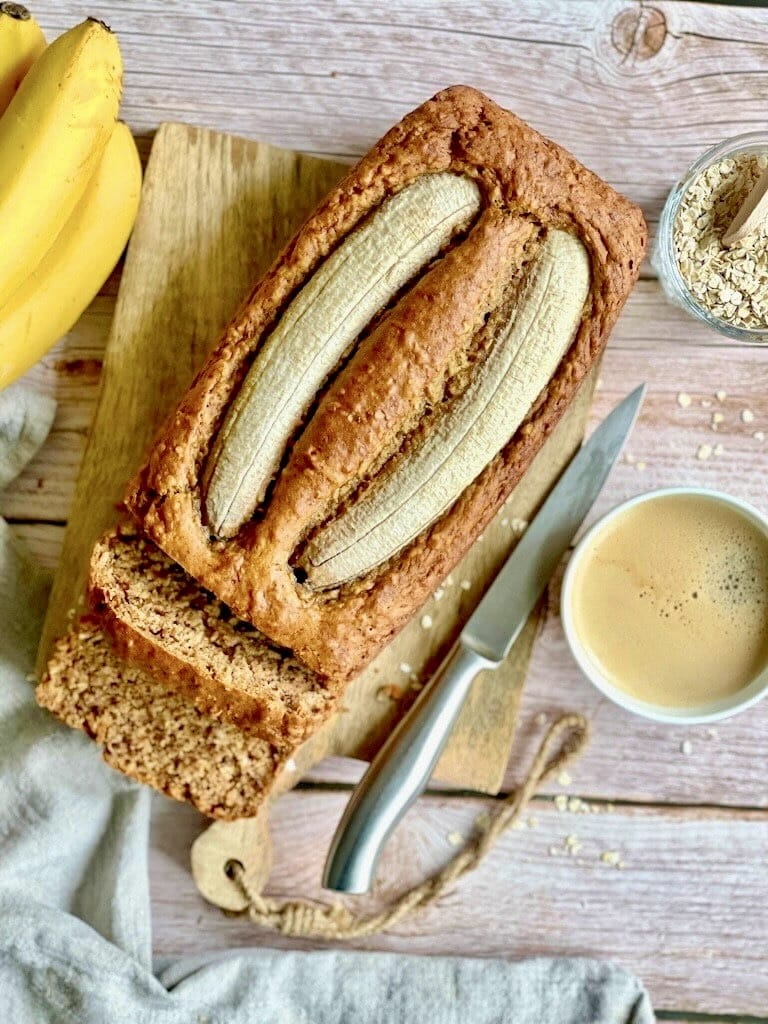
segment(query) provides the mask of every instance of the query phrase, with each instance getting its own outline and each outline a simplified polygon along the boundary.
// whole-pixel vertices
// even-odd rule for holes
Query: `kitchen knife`
[[[500,667],[606,480],[635,422],[646,389],[643,384],[626,397],[608,416],[575,455],[473,613],[456,642],[434,676],[379,751],[354,792],[339,823],[326,862],[323,884],[326,888],[352,893],[366,893],[373,883],[378,858],[392,830],[426,786],[458,716],[471,685],[479,672]]]

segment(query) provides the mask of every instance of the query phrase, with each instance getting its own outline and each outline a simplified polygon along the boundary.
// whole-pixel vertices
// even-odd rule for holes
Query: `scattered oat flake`
[[[716,410],[711,417],[711,424],[714,429],[718,425],[724,421],[724,414]]]
[[[446,837],[448,842],[453,846],[457,847],[462,845],[464,841],[462,834],[457,831],[452,831]]]
[[[758,430],[753,433],[752,437],[756,440],[762,442],[765,438],[765,434],[762,430]]]
[[[550,846],[549,851],[549,855],[552,856],[558,856],[560,853],[560,848],[559,848],[555,846]]]
[[[705,734],[707,738],[713,740],[718,738],[718,732],[716,728],[709,727],[705,730]]]
[[[468,580],[462,580],[460,584],[460,588],[465,591],[471,590],[471,582]]]
[[[570,785],[572,781],[570,774],[564,770],[558,774],[557,779],[558,784],[564,787],[566,787]]]
[[[528,520],[521,518],[517,517],[512,519],[510,525],[513,531],[517,533],[522,533],[526,530],[529,524]]]
[[[444,596],[445,592],[443,588],[438,588],[434,593],[433,597],[436,602],[439,602]]]
[[[602,862],[610,866],[618,867],[621,862],[620,852],[613,850],[607,850],[602,853],[600,858]]]
[[[705,409],[707,409],[711,407],[712,403],[710,400],[706,399],[702,399],[700,403],[701,407]]]
[[[636,463],[636,468],[639,472],[643,472],[646,468],[647,465],[646,462],[641,460]]]
[[[427,630],[431,628],[433,624],[433,618],[428,614],[424,614],[421,618],[420,623],[423,629]]]
[[[297,771],[297,766],[295,761],[293,758],[289,758],[285,763],[285,767],[286,771],[293,772]]]
[[[543,712],[538,712],[534,719],[535,724],[540,727],[544,726],[547,722],[547,715]]]
[[[399,667],[400,672],[406,675],[410,675],[412,671],[412,668],[410,664],[402,662]]]
[[[568,797],[564,794],[558,794],[555,798],[554,803],[557,810],[561,812],[565,812],[568,808]]]
[[[403,689],[393,685],[389,684],[379,688],[377,691],[376,696],[377,701],[381,703],[389,701],[398,701],[403,697],[404,693]]]
[[[722,404],[726,400],[727,396],[726,391],[722,390],[718,390],[715,392],[715,396],[718,402]]]
[[[602,377],[599,377],[594,388],[598,391],[602,389],[603,385],[603,381]]]
[[[567,836],[564,843],[565,847],[572,856],[578,853],[582,846],[581,842],[578,836],[573,834]]]
[[[680,392],[677,396],[677,404],[682,408],[688,408],[691,404],[692,400],[690,395],[685,392]]]
[[[683,754],[687,756],[692,754],[693,748],[691,741],[686,739],[681,744],[680,749]]]
[[[635,458],[631,453],[627,452],[624,457],[626,463],[630,465],[634,464]]]
[[[510,526],[509,525],[509,519],[505,517],[501,519],[501,526],[506,527]]]
[[[454,579],[452,575],[449,575],[445,580],[443,585],[445,586],[443,587],[451,587],[454,583]]]
[[[537,828],[539,823],[536,817],[531,816],[527,820],[527,824],[528,828],[533,829]]]
[[[741,419],[743,423],[748,424],[752,423],[754,420],[754,413],[750,409],[746,408],[741,411]]]
[[[722,443],[719,443],[714,446],[713,454],[718,457],[722,455],[725,451],[724,447]]]
[[[708,459],[711,455],[713,450],[711,445],[705,443],[699,446],[696,453],[696,458],[700,461],[704,461]]]

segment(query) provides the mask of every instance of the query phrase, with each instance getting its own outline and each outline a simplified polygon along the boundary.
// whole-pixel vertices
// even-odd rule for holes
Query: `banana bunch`
[[[0,390],[33,365],[76,321],[100,288],[122,253],[137,213],[141,181],[140,159],[129,129],[117,119],[121,92],[122,64],[117,39],[103,23],[90,19],[63,34],[47,48],[40,28],[21,4],[2,2],[0,10]]]

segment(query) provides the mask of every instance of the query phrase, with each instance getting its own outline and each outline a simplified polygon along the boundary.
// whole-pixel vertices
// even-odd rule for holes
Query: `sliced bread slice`
[[[185,800],[210,817],[229,820],[253,816],[273,788],[278,775],[295,748],[295,744],[278,747],[261,738],[247,735],[232,723],[216,720],[193,706],[182,694],[169,689],[140,669],[123,663],[93,616],[85,616],[56,644],[45,676],[37,688],[37,701],[69,726],[83,730],[102,747],[104,760],[116,769],[181,801]]]
[[[301,740],[317,730],[332,712],[339,690],[295,660],[288,652],[270,645],[254,627],[233,617],[230,610],[134,528],[125,526],[106,534],[95,546],[91,561],[89,591],[91,606],[106,628],[120,657],[185,694],[204,713],[231,722],[246,731],[274,743]]]

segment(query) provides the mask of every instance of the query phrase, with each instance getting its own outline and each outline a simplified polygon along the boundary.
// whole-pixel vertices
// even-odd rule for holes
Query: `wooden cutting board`
[[[80,473],[41,644],[39,667],[44,665],[53,639],[65,632],[72,612],[82,601],[90,551],[98,535],[112,524],[127,481],[140,463],[160,423],[188,385],[227,321],[282,245],[343,172],[344,166],[268,145],[181,124],[165,124],[157,131],[146,173],[140,212],[129,248],[106,352],[99,401]],[[316,761],[332,753],[369,759],[459,631],[529,519],[581,440],[595,380],[594,373],[505,507],[458,568],[393,644],[347,689],[341,712],[317,735],[303,745],[279,781],[278,792],[291,788]],[[479,677],[435,774],[441,781],[488,793],[498,792],[510,752],[518,704],[537,625],[534,614],[503,668]],[[196,841],[192,864],[202,893],[214,902],[236,910],[240,897],[223,869],[230,858],[243,862],[253,881],[267,879],[269,860],[266,808],[256,819],[240,823],[215,823]]]

